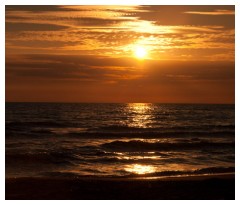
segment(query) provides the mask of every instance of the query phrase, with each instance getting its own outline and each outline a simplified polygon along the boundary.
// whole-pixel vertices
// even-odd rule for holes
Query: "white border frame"
[[[235,65],[235,130],[236,148],[240,147],[238,136],[240,127],[239,125],[240,119],[239,112],[240,114],[239,101],[239,92],[240,84],[238,80],[240,76],[239,67],[239,63],[237,57],[239,53],[239,18],[238,11],[240,11],[240,5],[239,1],[229,0],[203,0],[199,1],[189,0],[170,0],[166,1],[154,0],[121,0],[120,2],[111,0],[106,0],[102,1],[92,0],[85,1],[75,0],[39,0],[35,1],[27,0],[5,0],[0,3],[0,17],[1,45],[0,49],[1,57],[0,64],[1,62],[0,77],[0,96],[1,102],[0,106],[1,113],[0,117],[1,133],[1,139],[3,139],[0,144],[1,156],[0,161],[1,178],[0,195],[1,203],[12,204],[34,204],[32,203],[40,204],[44,202],[40,201],[24,201],[26,200],[18,201],[13,201],[9,200],[5,201],[5,5],[235,5]],[[235,154],[235,158],[236,168],[235,172],[236,176],[235,180],[236,184],[235,197],[235,201],[217,201],[213,200],[204,202],[200,200],[196,201],[188,201],[184,200],[178,201],[179,200],[171,201],[147,201],[147,203],[156,204],[162,203],[167,204],[179,203],[190,204],[214,203],[223,204],[235,204],[240,198],[237,192],[239,189],[239,153],[239,149],[236,149]],[[107,204],[114,204],[119,205],[123,203],[129,203],[146,204],[146,201],[142,201],[138,200],[132,202],[130,201],[105,201],[107,200],[99,201],[92,201],[81,201],[80,203],[89,204],[93,202]],[[67,201],[67,203],[79,204],[80,201]],[[65,199],[64,201],[59,201],[56,203],[64,204],[66,203]],[[45,202],[51,202],[50,200]]]

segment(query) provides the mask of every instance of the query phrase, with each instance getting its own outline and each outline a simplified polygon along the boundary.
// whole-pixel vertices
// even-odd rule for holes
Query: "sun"
[[[147,54],[147,50],[143,47],[139,47],[141,46],[137,47],[136,46],[135,52],[135,56],[140,59],[141,59],[145,58]]]

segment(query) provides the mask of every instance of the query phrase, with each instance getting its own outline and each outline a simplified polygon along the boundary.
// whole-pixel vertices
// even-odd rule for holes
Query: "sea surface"
[[[162,104],[140,103],[121,104],[93,103],[6,103],[5,143],[6,165],[6,177],[81,177],[86,176],[103,177],[153,177],[210,174],[234,172],[235,168],[235,105],[185,104]]]

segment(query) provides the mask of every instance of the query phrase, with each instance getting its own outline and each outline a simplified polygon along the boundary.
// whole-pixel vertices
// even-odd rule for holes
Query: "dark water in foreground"
[[[81,175],[100,176],[162,176],[234,172],[235,162],[235,127],[234,116],[235,109],[234,105],[212,105],[168,104],[94,104],[80,103],[76,104],[52,103],[6,103],[6,177],[57,176],[63,176],[76,177]]]

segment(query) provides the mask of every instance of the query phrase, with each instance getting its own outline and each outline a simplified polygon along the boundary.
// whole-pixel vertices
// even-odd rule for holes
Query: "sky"
[[[27,102],[148,102],[171,103],[234,103],[235,97],[235,10],[234,6],[187,6],[179,5],[163,6],[159,5],[153,6],[122,6],[56,6],[18,6],[5,6],[5,19],[6,101]]]

